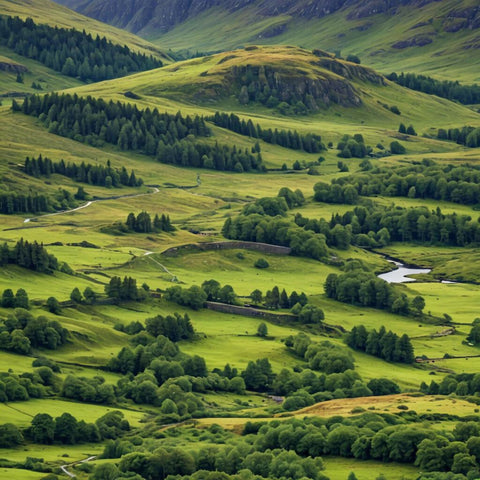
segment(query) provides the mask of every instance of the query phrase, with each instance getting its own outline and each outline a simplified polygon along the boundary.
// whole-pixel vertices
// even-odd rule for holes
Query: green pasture
[[[0,468],[0,474],[1,478],[16,480],[39,480],[45,476],[44,473],[29,471],[30,470],[14,469]]]
[[[55,418],[66,412],[73,414],[78,421],[83,420],[87,422],[94,422],[99,418],[109,412],[117,410],[121,411],[124,415],[125,419],[128,420],[132,427],[136,427],[140,426],[146,413],[132,409],[124,409],[91,404],[86,404],[56,399],[32,399],[24,402],[14,402],[6,404],[0,404],[0,423],[13,423],[19,427],[25,427],[29,426],[33,417],[39,413],[46,413]]]
[[[431,311],[433,315],[442,317],[445,312],[452,317],[454,322],[470,324],[479,316],[479,304],[480,286],[471,284],[418,283],[411,283],[407,288],[424,297],[426,302],[425,312]],[[463,327],[468,333],[470,327]]]
[[[46,462],[58,465],[64,465],[79,461],[94,455],[100,455],[103,450],[103,444],[97,444],[60,445],[46,445],[28,444],[25,446],[14,449],[0,449],[0,458],[7,458],[12,461],[23,462],[28,457],[42,458]],[[17,477],[5,477],[8,478],[13,478],[17,480]],[[29,477],[24,477],[28,479]]]
[[[397,463],[384,463],[370,460],[366,461],[365,460],[349,459],[338,457],[331,457],[325,456],[323,458],[325,467],[324,474],[328,476],[331,480],[346,480],[349,473],[353,471],[359,480],[372,480],[383,473],[388,480],[412,480],[416,479],[419,473],[418,469],[410,465],[406,465]]]
[[[323,285],[328,274],[336,270],[316,260],[286,255],[280,255],[266,254],[245,249],[227,250],[183,253],[174,257],[165,255],[154,255],[140,258],[134,262],[133,269],[135,275],[144,276],[146,280],[153,275],[164,277],[165,273],[155,261],[167,268],[183,284],[187,286],[194,284],[201,285],[205,280],[214,279],[223,285],[230,284],[238,295],[247,296],[255,289],[260,289],[264,294],[276,285],[281,289],[285,288],[289,295],[294,289],[299,293],[303,291],[308,294],[317,294],[323,290]],[[270,266],[265,269],[260,269],[253,266],[259,258],[265,258]],[[163,288],[171,286],[170,277],[167,282],[162,284]],[[122,275],[125,270],[120,268]]]

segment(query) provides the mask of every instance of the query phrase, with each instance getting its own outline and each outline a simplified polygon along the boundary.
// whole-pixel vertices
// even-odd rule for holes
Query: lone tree
[[[267,336],[268,334],[268,329],[267,325],[263,322],[259,324],[256,335],[263,338]]]
[[[259,289],[255,289],[255,290],[251,292],[250,297],[252,301],[255,305],[257,305],[262,302],[263,297],[262,293]]]
[[[425,302],[424,298],[420,296],[416,296],[412,301],[411,305],[413,309],[415,309],[418,314],[420,315],[422,312],[425,306]]]

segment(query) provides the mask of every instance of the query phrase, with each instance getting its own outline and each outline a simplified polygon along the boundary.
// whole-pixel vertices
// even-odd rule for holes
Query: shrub
[[[259,258],[254,264],[255,268],[264,269],[269,267],[269,265],[268,261],[263,258]]]

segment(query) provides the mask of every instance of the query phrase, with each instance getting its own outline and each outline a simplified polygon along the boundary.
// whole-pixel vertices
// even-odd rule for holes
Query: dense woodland
[[[73,162],[66,163],[63,159],[57,162],[53,161],[47,157],[43,157],[39,154],[38,158],[26,158],[24,164],[24,172],[29,175],[36,177],[44,176],[49,177],[53,174],[57,174],[65,176],[75,181],[92,185],[108,187],[119,187],[124,186],[137,187],[143,185],[143,180],[136,177],[133,169],[128,175],[127,169],[122,166],[121,169],[111,167],[110,161],[107,161],[107,166],[87,164],[83,162],[79,165]]]
[[[104,37],[100,38],[98,35],[94,38],[89,34],[72,29],[67,29],[35,24],[31,17],[24,20],[17,17],[0,16],[0,44],[9,48],[19,55],[36,60],[48,67],[69,77],[77,77],[84,81],[98,81],[120,77],[136,72],[153,69],[163,66],[162,62],[154,57],[132,52],[127,46],[115,45]]]
[[[449,100],[453,100],[466,105],[480,103],[480,86],[476,84],[472,85],[462,85],[457,81],[437,80],[427,76],[410,73],[403,73],[398,74],[394,72],[387,76],[387,78],[402,86],[421,92],[438,96]]]
[[[277,145],[294,150],[302,150],[311,153],[318,153],[325,149],[325,145],[322,143],[321,136],[313,133],[304,135],[300,134],[295,130],[280,130],[264,129],[258,124],[254,125],[250,118],[247,122],[231,112],[231,114],[216,112],[214,116],[205,119],[211,121],[216,125],[242,135],[262,140],[267,143]]]
[[[334,179],[331,184],[320,182],[314,186],[314,199],[321,202],[357,204],[359,196],[374,196],[378,195],[392,197],[426,198],[453,202],[468,205],[474,205],[480,203],[480,168],[472,165],[463,165],[459,166],[451,165],[445,166],[428,161],[420,164],[396,167],[378,167],[362,173]]]
[[[105,143],[116,145],[122,150],[138,151],[157,158],[159,162],[187,166],[240,172],[253,170],[264,171],[260,152],[252,153],[248,149],[242,150],[231,146],[199,142],[197,137],[207,137],[211,134],[203,118],[168,114],[160,114],[157,109],[140,110],[134,105],[110,102],[90,97],[83,98],[76,95],[51,93],[43,96],[33,95],[26,98],[21,106],[13,99],[12,110],[40,118],[50,132],[101,147]]]

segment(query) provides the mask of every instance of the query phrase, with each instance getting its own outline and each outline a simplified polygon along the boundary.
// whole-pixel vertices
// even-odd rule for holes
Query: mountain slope
[[[158,1],[119,0],[114,4],[105,0],[56,0],[85,14],[134,32],[175,50],[184,49],[209,51],[236,48],[247,43],[293,44],[311,48],[319,47],[345,53],[359,54],[364,62],[387,72],[394,70],[416,71],[471,82],[479,80],[480,8],[474,0],[390,0],[385,2],[349,0],[284,0],[277,2],[270,0],[239,0],[233,3],[222,0],[193,0],[187,3],[182,0]]]
[[[94,36],[98,35],[106,38],[115,44],[126,45],[133,51],[155,56],[164,59],[168,59],[168,56],[158,47],[143,39],[125,31],[102,23],[91,18],[82,15],[49,0],[24,0],[20,1],[12,0],[0,0],[0,15],[17,16],[24,18],[30,17],[37,23],[41,23],[70,29],[74,28],[80,31],[84,30],[90,33]]]

